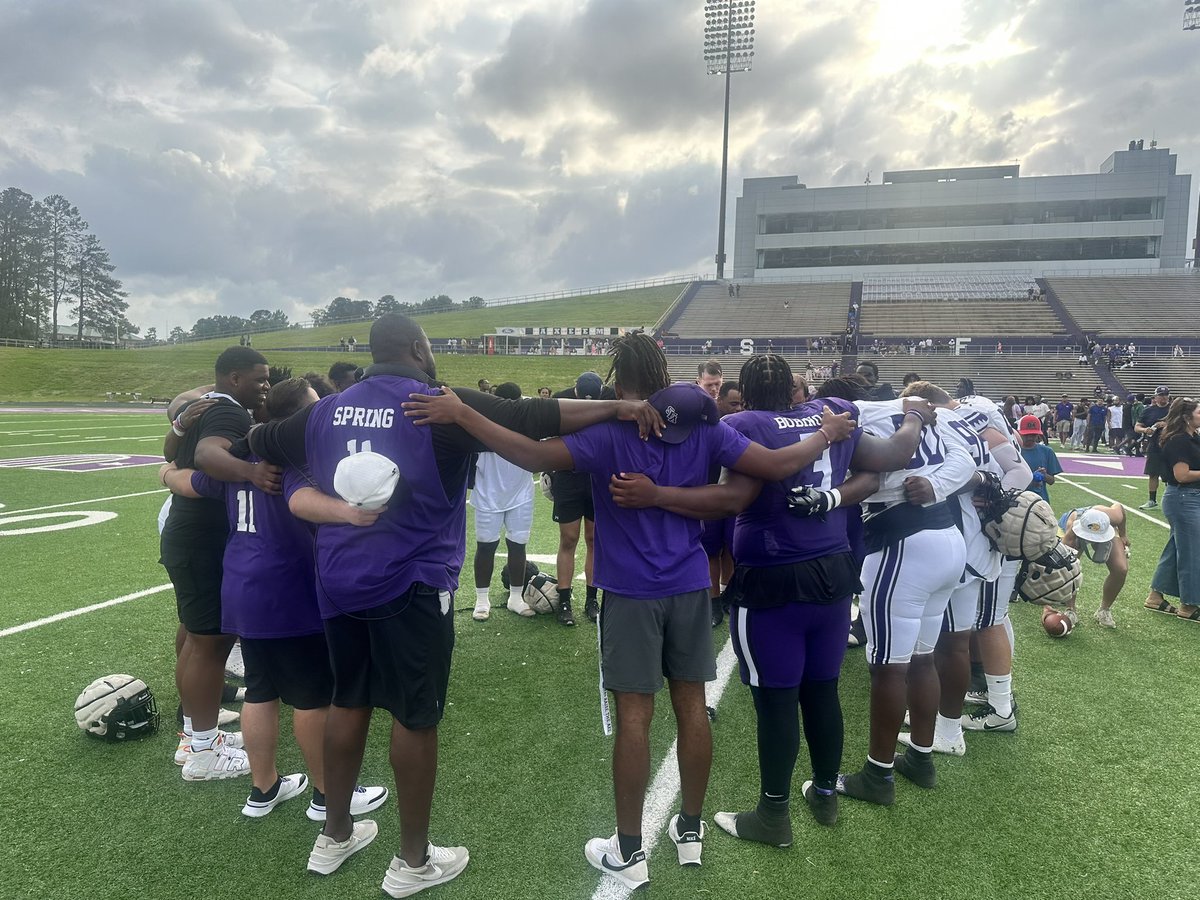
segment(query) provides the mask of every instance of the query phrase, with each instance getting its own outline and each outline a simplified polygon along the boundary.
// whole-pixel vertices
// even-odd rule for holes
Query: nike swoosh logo
[[[615,866],[610,863],[609,858],[606,853],[602,861],[605,868],[614,871],[622,871],[637,864],[640,860],[634,858],[624,864],[619,866]]]

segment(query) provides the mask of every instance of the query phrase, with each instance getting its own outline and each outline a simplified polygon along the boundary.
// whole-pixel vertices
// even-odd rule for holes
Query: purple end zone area
[[[1064,455],[1060,453],[1058,457],[1064,474],[1131,478],[1144,476],[1145,459],[1118,455]]]
[[[145,455],[132,455],[107,453],[83,454],[44,456],[0,460],[0,468],[15,468],[33,470],[81,473],[142,466],[159,465],[163,463],[162,457]]]

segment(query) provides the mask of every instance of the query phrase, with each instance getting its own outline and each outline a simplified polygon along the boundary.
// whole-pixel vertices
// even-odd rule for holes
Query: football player
[[[964,577],[951,596],[935,651],[940,687],[940,698],[932,747],[935,752],[964,756],[966,748],[962,733],[965,718],[971,721],[966,727],[976,726],[975,716],[963,717],[964,698],[970,682],[970,641],[973,630],[980,634],[980,646],[989,648],[984,663],[989,685],[995,683],[996,700],[1003,712],[983,712],[1004,720],[986,730],[1011,730],[1016,728],[1011,708],[1011,650],[1005,625],[1011,584],[999,585],[1003,570],[1003,555],[992,548],[969,493],[959,493],[957,515],[967,548],[967,562]],[[921,396],[948,413],[944,424],[958,432],[973,455],[977,471],[998,480],[1004,488],[1022,490],[1032,474],[1007,433],[995,426],[1002,424],[1002,415],[981,403],[952,399],[939,386],[920,380],[907,387],[901,396]],[[900,735],[901,743],[911,744],[911,735]]]
[[[704,830],[701,815],[711,764],[712,742],[703,684],[715,678],[716,666],[711,634],[708,566],[700,541],[699,523],[659,509],[624,509],[617,506],[608,489],[614,473],[643,473],[663,486],[705,486],[712,462],[767,480],[785,478],[816,461],[830,445],[848,437],[854,428],[848,413],[823,413],[818,430],[786,449],[768,450],[720,422],[714,400],[697,384],[671,384],[666,359],[650,337],[637,333],[614,341],[612,374],[618,398],[650,398],[666,421],[661,440],[640,441],[636,429],[603,423],[557,440],[535,442],[489,422],[448,393],[440,397],[414,397],[410,412],[426,414],[431,421],[458,424],[485,444],[530,471],[572,469],[591,472],[599,535],[595,567],[597,584],[605,590],[600,620],[603,683],[615,696],[617,727],[613,761],[617,827],[611,838],[592,838],[584,848],[589,864],[633,889],[649,882],[646,854],[641,845],[643,804],[650,771],[650,730],[656,695],[667,678],[677,726],[682,805],[667,828],[681,865],[700,865]]]
[[[931,758],[935,721],[939,704],[939,681],[932,657],[948,602],[964,571],[967,551],[952,510],[959,502],[952,497],[977,476],[975,462],[960,432],[940,422],[923,429],[922,440],[905,471],[882,474],[880,488],[865,504],[864,535],[867,553],[862,572],[864,592],[860,607],[867,638],[866,650],[871,681],[869,753],[861,771],[838,776],[837,791],[850,797],[889,806],[895,797],[894,770],[923,787],[933,787],[937,777]],[[904,400],[859,403],[860,419],[865,432],[888,438],[903,424]],[[910,744],[904,755],[894,753],[904,715],[906,690],[912,725]]]

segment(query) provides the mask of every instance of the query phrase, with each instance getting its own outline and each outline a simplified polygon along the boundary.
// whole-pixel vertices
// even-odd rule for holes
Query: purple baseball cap
[[[697,384],[688,382],[677,382],[651,396],[648,400],[663,417],[665,425],[661,438],[665,443],[678,444],[686,440],[696,425],[702,423],[714,425],[719,421],[720,415],[715,402],[711,396]]]

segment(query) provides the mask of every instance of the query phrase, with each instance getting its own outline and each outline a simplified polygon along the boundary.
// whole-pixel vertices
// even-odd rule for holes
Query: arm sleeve
[[[247,436],[248,447],[251,452],[270,463],[299,469],[307,464],[306,447],[306,428],[308,419],[315,404],[303,408],[286,419],[273,421],[251,430]]]
[[[945,461],[935,472],[928,477],[935,493],[936,501],[944,501],[964,486],[976,471],[975,462],[964,440],[950,428],[937,428],[946,447]]]
[[[497,424],[535,440],[558,435],[560,424],[558,405],[555,400],[537,399],[508,400],[475,390],[455,388],[456,392],[465,404]],[[489,449],[457,425],[432,425],[435,450],[440,458],[446,455],[485,452]]]
[[[225,496],[225,483],[212,478],[202,471],[195,471],[191,477],[192,488],[203,497],[223,500]]]
[[[1021,454],[1011,443],[1006,442],[990,448],[990,453],[999,465],[1002,471],[1002,486],[1007,489],[1024,490],[1029,484],[1032,479],[1032,470]]]

